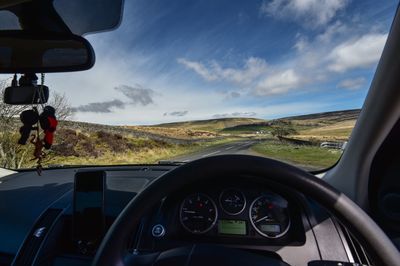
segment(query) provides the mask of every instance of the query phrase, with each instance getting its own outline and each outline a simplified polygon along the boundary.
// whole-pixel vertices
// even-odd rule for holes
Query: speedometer
[[[255,199],[252,203],[250,207],[249,214],[251,223],[255,230],[261,235],[270,238],[277,238],[282,236],[288,232],[290,225],[290,220],[288,208],[288,202],[280,196],[276,194],[272,193],[267,193]]]
[[[181,204],[180,213],[180,221],[182,225],[185,229],[191,233],[198,234],[202,234],[207,232],[212,229],[216,222],[217,218],[217,209],[215,204],[213,200],[206,195],[201,193],[197,193],[187,197]]]

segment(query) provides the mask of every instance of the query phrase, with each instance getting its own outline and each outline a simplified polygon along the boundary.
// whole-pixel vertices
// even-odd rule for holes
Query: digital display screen
[[[238,235],[246,235],[246,223],[245,221],[237,220],[219,220],[218,223],[218,232],[219,234]]]
[[[281,228],[280,225],[276,224],[263,224],[262,226],[261,224],[261,229],[263,232],[272,233],[279,233],[281,232]]]

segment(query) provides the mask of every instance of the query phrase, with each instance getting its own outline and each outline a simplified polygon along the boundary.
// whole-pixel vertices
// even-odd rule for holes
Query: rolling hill
[[[169,123],[154,125],[154,127],[169,128],[182,128],[194,130],[198,130],[216,132],[220,131],[226,128],[242,125],[255,124],[253,123],[266,122],[262,119],[252,118],[220,118],[218,119],[201,120],[189,121],[181,122]]]
[[[311,122],[309,121],[326,123],[333,122],[340,122],[350,120],[356,120],[358,117],[360,113],[361,109],[353,109],[349,110],[335,111],[330,112],[326,112],[311,114],[297,116],[285,117],[280,119],[287,120],[306,121]]]
[[[265,120],[253,118],[230,118],[190,121],[162,124],[151,126],[146,130],[154,133],[155,129],[159,132],[165,132],[166,135],[168,131],[177,130],[191,130],[203,132],[213,132],[210,134],[230,134],[234,135],[245,134],[264,134],[270,132],[274,127],[281,126],[289,126],[296,130],[295,137],[301,139],[332,140],[347,140],[355,124],[357,118],[361,109],[354,109],[352,110],[346,110],[311,114],[281,118],[272,120]],[[144,126],[139,129],[146,131]]]
[[[296,136],[294,137],[301,139],[305,139],[330,140],[347,141],[355,125],[357,119],[361,110],[359,109],[355,109],[353,110],[349,110],[312,114],[292,117],[284,118],[285,119],[292,122],[294,126],[299,128]]]

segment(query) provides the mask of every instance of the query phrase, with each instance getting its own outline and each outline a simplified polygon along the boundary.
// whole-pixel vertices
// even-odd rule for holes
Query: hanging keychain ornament
[[[32,134],[30,142],[34,145],[34,149],[33,154],[34,158],[31,160],[36,160],[36,170],[39,176],[40,176],[43,170],[42,163],[43,158],[46,157],[46,153],[43,150],[44,145],[42,140],[40,138],[40,134],[38,126],[36,129],[36,135]]]
[[[55,115],[56,111],[52,106],[46,106],[43,104],[47,101],[47,97],[44,93],[44,80],[45,76],[42,72],[41,77],[41,85],[36,84],[38,79],[35,74],[31,73],[25,74],[19,79],[19,86],[32,86],[36,87],[35,91],[33,95],[31,104],[33,109],[23,111],[20,115],[20,119],[23,124],[19,130],[20,134],[19,144],[24,145],[29,141],[30,143],[34,145],[33,157],[31,161],[36,161],[36,167],[38,175],[41,175],[43,170],[42,163],[47,154],[43,149],[50,149],[53,143],[54,137],[54,133],[56,130],[58,123]],[[13,80],[14,86],[17,86],[16,75],[15,75]],[[43,131],[43,140],[41,137],[40,127]],[[39,114],[39,108],[41,108],[41,113]],[[36,133],[31,134],[32,130]]]
[[[46,154],[43,150],[44,146],[44,144],[40,137],[39,125],[40,123],[40,115],[38,115],[38,119],[36,123],[36,135],[32,135],[30,142],[34,145],[33,158],[32,160],[36,160],[36,169],[39,176],[40,176],[43,170],[42,161]],[[42,92],[44,83],[44,75],[42,72],[41,77],[41,82],[40,87],[38,87],[35,93],[37,94],[39,102],[42,108],[43,110],[44,108],[43,102],[44,103],[45,102],[43,96]],[[36,95],[35,95],[32,100],[32,104],[37,106],[32,108],[36,109],[39,107],[39,104],[34,102]]]

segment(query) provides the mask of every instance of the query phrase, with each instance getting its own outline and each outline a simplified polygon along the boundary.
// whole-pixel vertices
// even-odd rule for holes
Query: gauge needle
[[[264,220],[268,221],[272,221],[273,220],[268,218],[270,217],[268,216],[269,215],[265,216],[255,221],[254,223],[256,223],[260,222]]]

